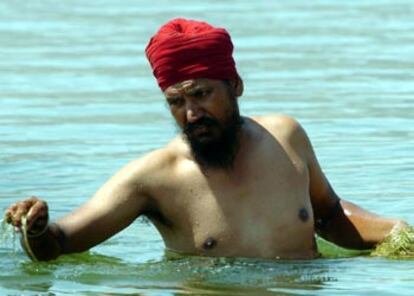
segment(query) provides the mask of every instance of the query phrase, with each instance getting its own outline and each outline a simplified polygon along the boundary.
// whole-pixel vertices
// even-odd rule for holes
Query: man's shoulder
[[[310,141],[305,131],[299,122],[294,118],[290,116],[282,114],[272,114],[268,115],[264,115],[251,118],[267,130],[285,149],[290,150],[296,151],[296,153],[305,157],[312,151]]]
[[[285,139],[289,139],[292,137],[299,136],[300,133],[305,133],[299,122],[294,118],[290,116],[283,114],[270,114],[266,115],[255,116],[251,118],[275,136],[276,136],[282,140]]]
[[[151,151],[142,156],[127,163],[116,175],[118,179],[129,184],[141,184],[145,187],[153,184],[157,184],[161,183],[169,178],[177,165],[185,156],[185,144],[180,142],[179,136],[165,146],[161,148]]]
[[[143,170],[148,171],[156,171],[167,168],[173,165],[182,157],[186,154],[187,147],[181,137],[178,136],[163,147],[153,150],[149,152],[137,159],[132,162],[133,166],[139,167]]]
[[[137,159],[128,164],[133,167],[141,173],[155,175],[153,174],[168,173],[183,159],[188,157],[189,153],[189,148],[181,136],[177,136],[163,147],[153,150],[149,152]]]

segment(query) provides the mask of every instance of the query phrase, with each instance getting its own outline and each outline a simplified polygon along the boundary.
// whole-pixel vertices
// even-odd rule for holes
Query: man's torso
[[[224,170],[207,170],[203,172],[182,147],[186,144],[180,139],[175,140],[166,148],[170,156],[149,187],[151,205],[145,214],[154,222],[169,249],[186,254],[213,256],[276,258],[312,258],[316,256],[313,213],[309,195],[309,178],[306,164],[303,156],[290,142],[289,128],[284,127],[285,118],[270,118],[246,119],[244,128],[248,130],[249,137],[236,160],[234,168],[231,172]]]

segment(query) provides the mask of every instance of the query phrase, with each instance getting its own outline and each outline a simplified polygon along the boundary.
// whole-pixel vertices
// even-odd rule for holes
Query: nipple
[[[300,220],[304,222],[305,222],[309,219],[309,215],[307,210],[305,208],[301,208],[299,211],[299,214],[298,215]]]
[[[210,237],[208,238],[207,238],[203,244],[203,248],[206,250],[209,250],[214,248],[217,244],[216,240],[214,238]]]

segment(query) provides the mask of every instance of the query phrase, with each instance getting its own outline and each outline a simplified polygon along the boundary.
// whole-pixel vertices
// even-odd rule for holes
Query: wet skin
[[[152,219],[162,234],[168,248],[184,253],[223,256],[303,258],[311,258],[316,255],[313,220],[310,216],[303,218],[312,208],[306,186],[309,182],[304,163],[292,153],[291,158],[266,130],[255,121],[246,118],[243,129],[249,130],[250,143],[255,143],[248,147],[244,145],[237,158],[232,171],[212,170],[202,170],[188,155],[174,161],[176,174],[172,180],[174,185],[167,188],[157,188],[156,183],[151,190],[157,191],[157,208],[165,220],[172,221],[166,226],[156,219]],[[185,143],[180,138],[170,144],[177,147],[172,150],[185,151]]]
[[[168,249],[187,254],[213,256],[276,258],[313,258],[317,256],[315,241],[315,232],[342,246],[360,249],[369,248],[379,242],[395,227],[403,223],[398,220],[382,218],[338,197],[322,172],[305,131],[294,119],[280,114],[256,117],[244,117],[239,136],[239,146],[232,167],[224,169],[201,166],[196,162],[185,138],[181,134],[163,148],[152,152],[126,166],[114,176],[84,205],[53,224],[45,234],[31,241],[33,251],[43,260],[54,258],[60,254],[83,251],[105,240],[126,227],[141,215],[146,215],[158,229]],[[187,81],[166,90],[165,94],[172,114],[180,129],[207,116],[223,124],[235,110],[235,99],[243,92],[240,83],[232,82],[230,96],[228,85],[221,81],[204,79]],[[193,135],[203,141],[210,141],[218,137],[221,131],[219,125],[194,129]],[[13,224],[17,225],[24,210],[16,204],[7,214]],[[38,204],[31,214],[31,220],[36,220],[38,212],[45,216],[43,207]]]

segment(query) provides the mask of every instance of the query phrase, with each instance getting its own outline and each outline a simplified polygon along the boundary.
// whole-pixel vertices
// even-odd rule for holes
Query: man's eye
[[[202,98],[207,96],[210,92],[209,90],[196,90],[198,91],[194,92],[193,96],[197,98]]]
[[[177,107],[181,105],[182,105],[183,101],[181,98],[171,98],[169,99],[168,100],[168,104],[171,106]]]

